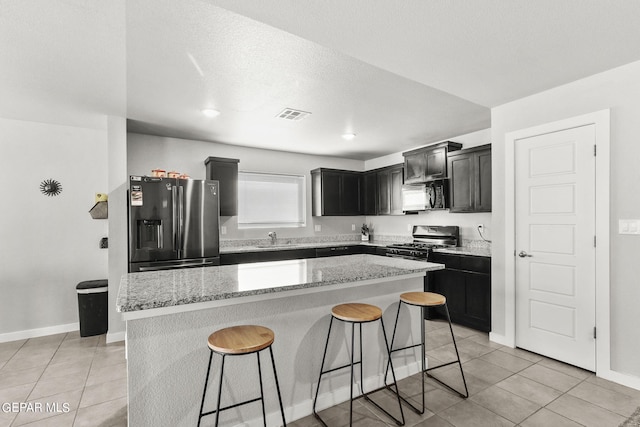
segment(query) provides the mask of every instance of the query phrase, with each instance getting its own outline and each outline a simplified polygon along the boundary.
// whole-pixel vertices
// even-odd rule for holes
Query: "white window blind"
[[[304,227],[306,218],[305,211],[305,176],[272,174],[248,172],[239,172],[238,179],[238,228],[298,227]]]

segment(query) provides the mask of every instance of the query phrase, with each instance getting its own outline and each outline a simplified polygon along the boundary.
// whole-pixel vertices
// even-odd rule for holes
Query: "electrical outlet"
[[[314,226],[314,230],[317,232],[320,232],[321,230],[321,225],[318,224]]]
[[[355,229],[355,224],[352,224],[351,228],[353,232],[354,230],[355,232],[356,227]]]
[[[640,220],[636,219],[620,219],[619,222],[619,234],[640,234]]]
[[[102,239],[101,237],[99,244],[99,248],[103,249],[107,249],[108,247],[108,239],[107,237],[103,237]]]
[[[226,235],[227,233],[227,227],[225,226],[221,226],[220,229],[220,231],[222,235]]]

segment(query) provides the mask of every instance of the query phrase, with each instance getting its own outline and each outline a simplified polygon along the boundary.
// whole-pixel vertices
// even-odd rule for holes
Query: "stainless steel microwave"
[[[448,196],[447,192],[448,188],[447,181],[443,180],[431,181],[423,184],[407,185],[402,185],[402,210],[408,212],[442,209],[446,209],[448,206],[447,200]]]

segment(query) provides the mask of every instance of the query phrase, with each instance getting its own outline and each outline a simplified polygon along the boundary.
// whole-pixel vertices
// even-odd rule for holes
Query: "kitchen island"
[[[392,330],[400,292],[423,290],[424,277],[428,271],[442,269],[443,265],[372,255],[349,255],[344,256],[126,274],[121,281],[117,306],[127,324],[127,342],[129,425],[141,426],[174,425],[196,425],[209,352],[206,342],[208,335],[217,329],[242,324],[256,324],[272,328],[276,337],[273,347],[287,421],[291,421],[310,414],[332,307],[337,304],[356,301],[380,306],[389,336]],[[222,402],[223,407],[259,395],[258,375],[254,356],[232,358],[225,368]],[[377,323],[363,326],[365,390],[381,387],[386,358],[382,333]],[[349,399],[349,370],[340,370],[325,378],[318,400],[318,408],[328,407]],[[419,342],[419,310],[402,310],[396,340],[398,346]],[[327,360],[330,366],[340,366],[348,360],[346,341],[351,329],[339,323],[333,330]],[[232,425],[244,422],[261,424],[260,404],[251,404],[221,413],[221,425]],[[263,368],[267,416],[272,426],[280,421],[272,371]],[[402,378],[419,371],[419,352],[418,348],[394,355],[397,377]],[[215,401],[217,377],[220,359],[215,357],[205,410],[210,410]]]

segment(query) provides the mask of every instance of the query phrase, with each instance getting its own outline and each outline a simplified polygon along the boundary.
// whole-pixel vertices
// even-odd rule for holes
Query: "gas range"
[[[413,242],[396,244],[387,246],[386,255],[392,257],[398,257],[417,260],[428,260],[429,256],[433,249],[458,246],[459,236],[459,227],[455,226],[441,226],[419,225],[413,227],[412,234]]]

